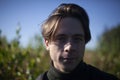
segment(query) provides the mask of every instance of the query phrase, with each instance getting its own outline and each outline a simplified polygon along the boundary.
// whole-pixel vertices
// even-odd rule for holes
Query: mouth
[[[75,58],[63,58],[63,61],[66,62],[71,62],[75,61]]]
[[[62,58],[68,60],[73,60],[75,58]]]

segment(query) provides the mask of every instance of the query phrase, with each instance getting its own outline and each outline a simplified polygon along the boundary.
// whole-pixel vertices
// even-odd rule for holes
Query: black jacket
[[[62,73],[57,70],[52,66],[51,67],[48,71],[40,75],[36,80],[120,80],[118,78],[108,73],[101,71],[98,69],[92,66],[85,64],[87,63],[81,62],[80,63],[76,68],[75,70],[68,74]]]

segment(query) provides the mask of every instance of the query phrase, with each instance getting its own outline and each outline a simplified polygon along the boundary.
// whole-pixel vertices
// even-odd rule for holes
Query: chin
[[[74,70],[76,67],[77,66],[71,64],[69,65],[64,65],[63,71],[66,73],[68,73]]]
[[[74,68],[70,68],[66,67],[68,68],[64,68],[63,72],[65,73],[69,73],[74,70]]]

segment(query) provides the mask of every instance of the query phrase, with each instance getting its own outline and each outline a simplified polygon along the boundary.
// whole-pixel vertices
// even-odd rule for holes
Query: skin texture
[[[50,57],[53,63],[54,67],[58,70],[62,72],[68,73],[75,69],[77,65],[78,65],[81,60],[83,60],[84,53],[85,47],[84,31],[82,27],[83,27],[81,22],[78,19],[70,17],[65,17],[67,18],[63,18],[58,25],[58,27],[54,37],[55,38],[50,41],[50,42],[47,40],[45,40],[45,42],[47,50],[49,50]]]

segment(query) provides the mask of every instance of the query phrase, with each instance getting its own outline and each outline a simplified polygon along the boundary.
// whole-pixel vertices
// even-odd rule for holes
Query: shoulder
[[[36,80],[48,80],[47,77],[47,72],[43,72],[45,73],[40,74],[37,78]]]
[[[86,64],[85,63],[87,70],[88,71],[90,72],[88,72],[93,79],[97,79],[98,77],[98,80],[119,80],[117,77],[109,73],[102,71],[99,69],[93,66]]]

